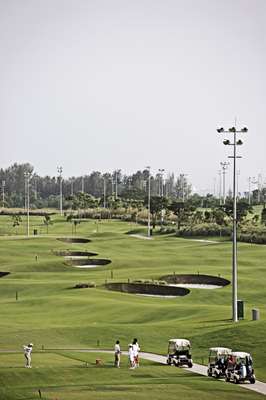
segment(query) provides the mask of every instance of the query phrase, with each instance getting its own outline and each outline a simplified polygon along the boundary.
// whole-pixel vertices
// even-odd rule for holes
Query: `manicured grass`
[[[259,399],[261,396],[235,386],[197,375],[187,371],[173,367],[163,366],[143,360],[139,369],[129,371],[126,357],[122,357],[121,368],[117,369],[113,367],[113,355],[88,353],[63,352],[59,353],[52,353],[34,354],[32,369],[25,369],[22,365],[22,356],[18,354],[0,354],[0,365],[1,377],[0,398],[5,400],[28,399],[38,399],[41,390],[42,399],[48,400],[57,399],[72,399],[85,400],[89,398],[98,399],[144,399],[151,394],[154,399],[159,400],[163,398],[174,399],[178,396],[187,399],[202,398],[207,399],[227,399],[233,395],[233,399]],[[97,367],[95,363],[96,358],[100,358],[104,364]]]
[[[37,352],[44,348],[80,348],[93,347],[112,348],[116,339],[120,339],[123,351],[134,336],[138,338],[143,350],[166,354],[168,339],[172,337],[186,337],[192,341],[194,361],[207,363],[209,346],[227,346],[237,350],[250,351],[253,355],[257,378],[266,381],[265,332],[265,266],[266,246],[239,243],[239,298],[245,301],[245,319],[236,324],[231,323],[231,285],[222,289],[212,290],[192,289],[189,295],[173,299],[151,298],[104,290],[103,284],[107,281],[123,281],[146,278],[157,278],[168,273],[195,273],[219,275],[231,280],[231,242],[212,244],[168,236],[155,236],[149,241],[131,237],[125,233],[139,227],[134,224],[114,221],[103,221],[97,225],[94,220],[83,222],[78,226],[76,236],[87,237],[93,241],[86,244],[69,244],[56,240],[57,235],[71,236],[71,225],[59,216],[53,216],[55,223],[49,227],[49,235],[26,238],[20,235],[0,237],[0,271],[7,271],[11,273],[0,279],[0,312],[1,318],[0,349],[21,351],[22,345],[32,341]],[[87,369],[72,356],[34,353],[34,369],[29,371],[20,367],[23,362],[23,354],[0,355],[1,383],[0,399],[31,399],[39,398],[33,392],[41,383],[47,399],[102,399],[147,398],[151,392],[155,399],[176,398],[176,390],[187,399],[193,398],[208,399],[209,394],[213,398],[258,398],[256,394],[231,385],[196,376],[184,371],[146,363],[134,374],[125,367],[118,371],[111,367],[112,361],[107,359],[105,367],[101,369],[92,366]],[[112,259],[112,264],[94,269],[82,270],[66,265],[63,257],[55,256],[51,251],[58,249],[88,250],[98,253],[98,257]],[[74,285],[82,282],[95,282],[98,287],[87,289],[71,289]],[[251,311],[253,307],[260,308],[261,321],[251,321]],[[1,233],[11,222],[10,217],[0,216]],[[35,226],[42,221],[42,217],[32,217]],[[88,353],[76,357],[92,357]]]

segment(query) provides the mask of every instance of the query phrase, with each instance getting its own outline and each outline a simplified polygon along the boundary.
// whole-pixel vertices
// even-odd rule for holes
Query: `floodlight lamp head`
[[[242,140],[239,139],[236,144],[238,145],[242,145],[243,144]]]
[[[224,146],[225,145],[229,145],[230,144],[230,140],[226,139],[224,140],[223,141]]]
[[[231,127],[230,129],[229,127],[229,132],[236,132],[236,128],[235,127]]]
[[[224,128],[223,127],[219,127],[218,129],[217,127],[217,132],[220,133],[224,132]]]
[[[243,127],[241,130],[241,132],[245,133],[248,132],[248,128],[247,127]]]

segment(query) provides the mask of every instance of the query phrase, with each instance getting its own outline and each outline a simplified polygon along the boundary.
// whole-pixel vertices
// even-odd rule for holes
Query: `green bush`
[[[190,226],[184,226],[179,229],[176,234],[178,236],[230,236],[231,234],[231,227],[229,226],[222,226],[215,223],[203,223],[199,224]]]

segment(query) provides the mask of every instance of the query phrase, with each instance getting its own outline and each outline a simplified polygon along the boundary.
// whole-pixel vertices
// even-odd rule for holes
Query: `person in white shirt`
[[[120,368],[120,357],[121,353],[120,344],[119,340],[117,340],[114,348],[115,362],[115,367]]]
[[[24,355],[26,359],[26,363],[25,367],[27,368],[31,368],[31,356],[33,345],[32,343],[31,343],[26,346],[25,344],[23,347],[24,351]]]
[[[133,345],[131,344],[129,344],[128,351],[129,362],[130,364],[130,369],[134,369],[135,367],[135,360],[134,356]]]
[[[133,346],[132,344],[133,348],[134,358],[135,366],[138,367],[139,367],[139,355],[140,347],[138,343],[137,339],[136,337],[133,341]]]

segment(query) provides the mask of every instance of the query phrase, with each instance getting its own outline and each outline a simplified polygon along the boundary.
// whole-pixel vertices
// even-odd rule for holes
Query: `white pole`
[[[63,213],[63,206],[62,189],[62,173],[63,169],[61,166],[57,168],[57,170],[59,174],[59,178],[60,192],[60,214],[62,217]]]
[[[233,313],[233,321],[236,322],[238,321],[237,308],[237,210],[236,187],[236,130],[235,128],[234,135],[234,141],[233,143],[234,147],[233,162],[234,160],[233,169],[233,255],[232,259],[233,263],[232,267],[233,271],[232,272],[232,276],[233,280],[232,285],[233,293],[232,291]]]
[[[4,209],[5,203],[5,180],[3,180],[2,183],[2,206]]]
[[[150,237],[151,230],[150,223],[151,222],[150,219],[150,199],[151,195],[150,178],[150,167],[146,167],[148,171],[148,200],[148,227],[147,236]]]
[[[103,190],[104,202],[103,207],[106,208],[106,182],[104,176],[103,179]]]

